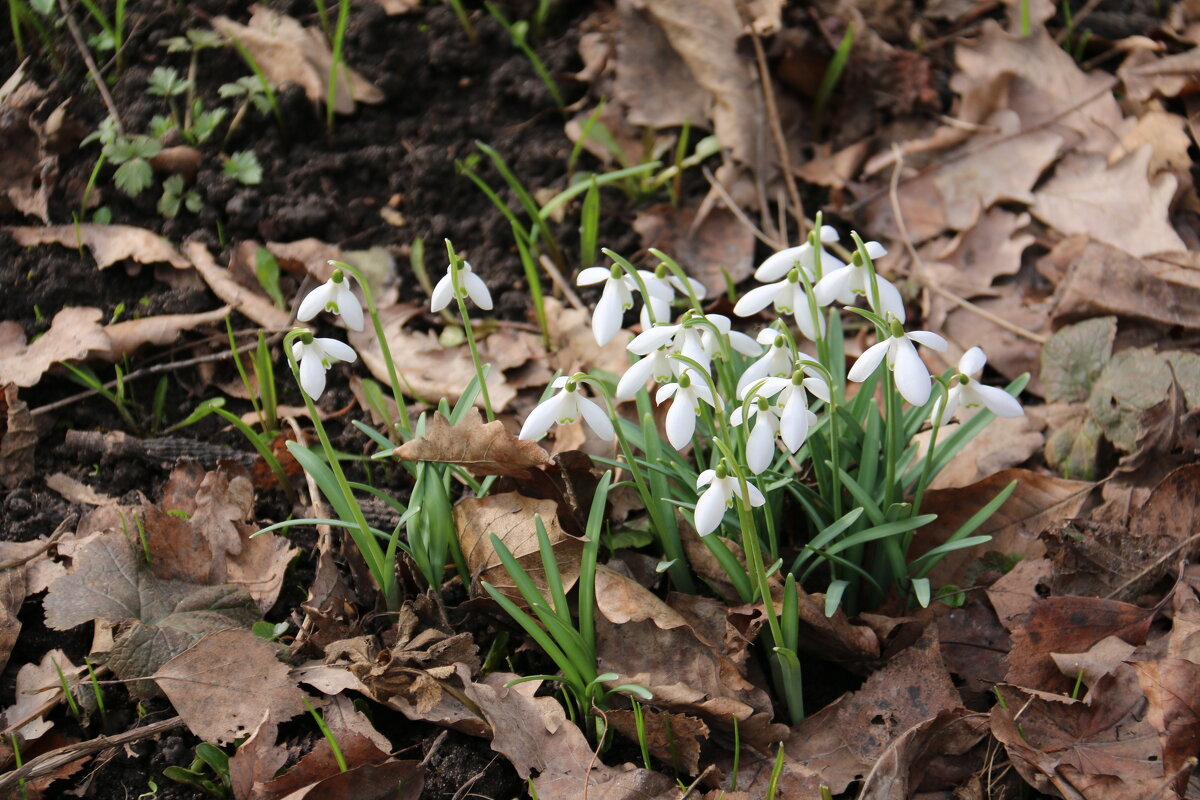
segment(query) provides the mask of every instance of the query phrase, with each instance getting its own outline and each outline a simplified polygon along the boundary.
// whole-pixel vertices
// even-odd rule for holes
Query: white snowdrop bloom
[[[775,406],[779,409],[780,437],[790,452],[795,453],[804,443],[812,426],[816,424],[818,417],[809,409],[807,393],[811,392],[815,396],[828,403],[831,398],[830,389],[824,378],[814,374],[806,375],[806,371],[802,369],[785,378],[773,377],[765,379],[755,389],[760,396],[775,398]]]
[[[293,356],[299,364],[300,382],[302,390],[315,402],[322,394],[326,384],[326,373],[335,362],[354,362],[357,358],[355,351],[348,344],[332,338],[314,338],[309,334],[294,341],[292,347]]]
[[[933,415],[940,425],[945,425],[954,415],[964,422],[964,410],[983,407],[1000,417],[1013,418],[1025,414],[1019,401],[1003,389],[982,384],[977,378],[986,363],[986,356],[980,347],[971,347],[959,360],[956,373],[950,380],[951,386],[945,398],[940,398],[935,405]]]
[[[948,343],[939,335],[926,331],[905,332],[894,315],[891,319],[891,335],[868,348],[858,359],[847,374],[848,379],[857,382],[865,381],[886,358],[888,368],[892,370],[896,387],[903,398],[913,406],[922,406],[928,401],[931,390],[931,378],[928,370],[918,354],[914,342],[944,353]]]
[[[484,310],[491,310],[493,306],[492,298],[486,285],[480,277],[474,273],[469,262],[462,261],[458,274],[460,292],[463,299],[470,298],[480,308]],[[451,270],[448,265],[446,273],[435,286],[431,299],[431,310],[436,313],[447,307],[453,298],[453,286]]]
[[[335,269],[330,279],[307,295],[300,305],[297,314],[297,320],[305,322],[309,321],[322,311],[328,311],[341,316],[347,327],[356,331],[363,331],[364,319],[362,306],[349,287],[349,283],[341,269]]]
[[[640,315],[640,320],[643,330],[647,330],[655,323],[669,323],[671,319],[670,305],[676,294],[689,297],[688,288],[697,299],[705,298],[707,291],[703,284],[693,278],[687,277],[687,285],[662,265],[656,271],[637,270],[650,296],[648,302],[644,303]],[[653,321],[649,314],[653,311]]]
[[[745,502],[747,498],[742,495],[740,480],[736,476],[728,475],[722,464],[717,470],[711,469],[705,470],[698,476],[696,489],[708,486],[698,499],[694,514],[695,527],[699,535],[705,536],[716,530],[720,525],[726,509],[732,507],[735,497]],[[750,507],[759,507],[765,504],[765,498],[759,489],[748,481],[746,487]]]
[[[762,351],[762,347],[754,338],[744,333],[732,329],[731,321],[725,315],[709,314],[702,317],[712,325],[699,325],[695,326],[701,331],[700,340],[701,346],[709,359],[723,352],[721,337],[728,336],[732,349],[746,356],[758,356]]]
[[[764,283],[772,283],[783,278],[795,267],[803,268],[811,279],[816,280],[816,254],[812,245],[808,240],[800,245],[782,250],[767,258],[756,270],[754,274],[755,279]],[[822,247],[820,253],[822,274],[828,274],[830,270],[838,269],[844,266],[843,262],[830,254]],[[819,233],[821,243],[832,243],[840,240],[837,231],[831,226],[822,226]]]
[[[734,308],[734,313],[743,317],[757,313],[768,305],[773,305],[776,312],[781,315],[793,314],[802,335],[811,340],[815,340],[824,334],[824,319],[819,313],[814,315],[805,286],[800,280],[800,270],[794,267],[783,280],[750,289],[738,302]]]
[[[624,313],[633,307],[633,291],[637,285],[618,265],[607,269],[602,267],[590,267],[582,270],[576,278],[577,285],[584,286],[604,282],[601,297],[594,310],[592,320],[593,334],[598,345],[602,346],[608,343],[620,329]]]
[[[748,414],[745,405],[739,405],[732,413],[730,419],[731,424],[738,426],[749,423],[749,418],[753,419],[754,423],[747,438],[746,453],[746,463],[751,472],[756,475],[760,474],[769,467],[776,451],[775,440],[780,434],[780,420],[777,409],[764,397],[757,396],[749,404]]]
[[[614,435],[613,424],[605,410],[594,401],[584,396],[578,391],[579,383],[578,379],[561,376],[553,381],[551,388],[560,390],[541,403],[530,412],[518,436],[523,440],[532,440],[542,437],[553,424],[564,425],[574,423],[581,417],[599,438],[609,441]]]
[[[683,362],[669,358],[669,348],[663,347],[650,353],[629,367],[618,383],[615,396],[619,400],[630,400],[651,380],[661,384],[672,381],[678,370],[684,366]]]
[[[854,305],[859,297],[865,297],[877,313],[885,317],[890,313],[903,323],[905,319],[905,309],[901,294],[894,285],[876,273],[876,278],[881,308],[875,308],[869,286],[870,272],[864,263],[855,263],[860,259],[854,258],[851,264],[842,266],[826,274],[814,287],[814,293],[819,305],[827,306],[836,300],[844,305]],[[886,255],[887,251],[880,243],[872,241],[864,244],[868,254],[873,261]]]
[[[748,366],[739,379],[736,390],[738,396],[743,397],[747,387],[766,377],[782,377],[790,375],[793,370],[794,357],[787,338],[773,327],[763,328],[755,339],[759,344],[767,347],[767,351],[759,358]]]
[[[656,394],[656,403],[661,405],[669,398],[675,398],[666,415],[665,425],[668,441],[677,450],[682,450],[690,441],[695,430],[696,421],[700,413],[700,405],[702,401],[715,408],[716,401],[706,380],[690,368],[683,370],[675,381],[661,386]]]

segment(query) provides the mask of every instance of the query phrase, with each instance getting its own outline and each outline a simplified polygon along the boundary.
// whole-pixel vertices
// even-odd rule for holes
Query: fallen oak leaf
[[[286,666],[276,656],[276,647],[247,630],[225,630],[210,634],[185,651],[161,665],[151,677],[159,685],[191,731],[203,740],[226,744],[253,730],[267,712],[275,719],[283,721],[305,712],[306,697]]]
[[[96,353],[108,353],[112,345],[99,321],[102,315],[99,309],[87,307],[65,307],[54,316],[49,330],[30,344],[26,344],[22,327],[19,323],[8,321],[0,322],[0,372],[0,384],[12,383],[19,387],[31,387],[37,384],[45,372],[58,361],[83,360]]]
[[[536,442],[520,440],[506,429],[503,423],[498,420],[484,424],[479,409],[472,407],[457,424],[453,425],[441,414],[433,414],[424,436],[405,443],[393,450],[392,455],[402,460],[447,463],[462,467],[475,476],[499,475],[520,479],[529,479],[532,468],[545,467],[551,463],[549,455]]]
[[[40,227],[26,226],[12,226],[4,229],[22,246],[57,244],[73,249],[85,246],[91,251],[99,269],[104,269],[120,261],[128,259],[143,264],[167,263],[179,270],[192,267],[192,263],[165,239],[146,229],[127,225],[82,223],[77,225],[64,225]]]
[[[184,253],[213,292],[222,300],[264,328],[278,330],[286,328],[291,318],[289,311],[277,308],[269,298],[238,283],[227,270],[220,267],[203,243],[194,241],[184,244]]]

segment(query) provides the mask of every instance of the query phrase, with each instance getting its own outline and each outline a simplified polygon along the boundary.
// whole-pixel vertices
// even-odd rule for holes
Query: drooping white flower
[[[546,433],[553,424],[564,425],[574,423],[581,417],[599,438],[609,441],[614,435],[613,424],[607,413],[594,401],[584,396],[578,391],[580,380],[561,376],[552,382],[551,387],[559,391],[541,403],[530,412],[519,434],[521,440],[531,440],[539,438]]]
[[[695,361],[706,369],[710,368],[712,359],[722,351],[722,336],[728,336],[733,349],[746,355],[757,356],[762,348],[752,337],[731,329],[731,321],[723,315],[709,314],[702,317],[708,324],[699,321],[696,316],[686,317],[683,322],[672,325],[657,325],[634,337],[627,347],[633,354],[646,355],[665,346],[673,352]]]
[[[715,408],[716,403],[711,390],[704,377],[696,374],[694,369],[688,368],[683,370],[675,381],[661,386],[656,394],[656,403],[661,405],[669,398],[674,398],[665,418],[665,425],[668,441],[677,450],[682,450],[689,443],[694,432],[702,401]]]
[[[676,294],[687,297],[689,292],[699,300],[705,298],[707,291],[703,284],[693,278],[687,277],[687,285],[667,269],[663,264],[656,271],[637,270],[650,296],[640,312],[640,320],[643,330],[648,330],[654,323],[667,323],[671,321],[670,305]],[[650,313],[653,312],[653,320]]]
[[[699,325],[701,346],[709,359],[723,352],[721,337],[728,337],[732,350],[747,356],[758,356],[762,351],[762,346],[752,337],[744,333],[732,329],[731,322],[727,316],[716,314],[707,314],[702,317],[711,325]]]
[[[357,331],[363,330],[364,318],[362,306],[351,290],[342,270],[335,268],[329,280],[309,293],[301,303],[297,312],[297,320],[306,322],[311,320],[323,310],[340,315],[348,328]]]
[[[747,438],[746,451],[746,465],[754,475],[760,474],[769,467],[776,451],[775,441],[780,431],[780,420],[777,409],[765,397],[757,396],[749,404],[748,413],[743,413],[748,406],[740,405],[735,408],[730,418],[731,425],[739,426],[745,424],[752,418],[754,423]]]
[[[313,338],[309,335],[297,339],[293,342],[292,349],[293,356],[299,363],[300,382],[302,390],[315,402],[322,394],[326,384],[326,373],[335,362],[354,362],[357,358],[357,354],[348,344],[332,338]],[[311,339],[306,343],[305,338]]]
[[[698,476],[696,489],[709,486],[699,497],[695,508],[694,517],[696,532],[703,537],[716,530],[720,525],[726,509],[732,507],[735,498],[744,502],[748,499],[750,507],[759,507],[765,504],[765,498],[759,489],[751,483],[746,484],[748,498],[742,494],[740,481],[736,476],[727,474],[723,464],[716,469],[705,470]]]
[[[842,266],[826,274],[814,287],[814,293],[819,305],[827,306],[835,300],[845,305],[854,305],[859,297],[865,297],[877,313],[883,316],[891,314],[903,323],[905,319],[905,310],[902,297],[898,289],[876,272],[876,284],[878,289],[880,308],[874,308],[874,301],[870,288],[870,272],[865,263],[856,263],[861,260],[856,256],[851,264]],[[886,255],[887,251],[880,243],[871,241],[865,245],[868,254],[873,261]]]
[[[592,326],[593,334],[598,345],[602,346],[608,343],[620,329],[624,313],[633,307],[632,289],[637,285],[623,271],[619,266],[614,266],[610,269],[599,267],[590,267],[581,271],[576,280],[577,285],[583,286],[604,282],[601,297],[594,310],[592,318]]]
[[[790,452],[795,453],[804,443],[811,428],[817,421],[816,415],[809,409],[807,396],[809,392],[825,402],[830,402],[831,396],[827,382],[810,368],[803,366],[788,377],[769,377],[749,389],[764,397],[774,397],[775,406],[779,409],[780,437]]]
[[[755,341],[767,347],[767,351],[759,358],[748,366],[739,379],[736,390],[738,396],[743,398],[746,388],[764,378],[773,376],[780,377],[790,375],[793,370],[794,357],[787,338],[773,327],[768,327],[759,332]]]
[[[493,306],[492,298],[486,285],[480,277],[474,273],[469,262],[462,261],[458,273],[460,293],[464,299],[469,298],[480,308],[484,310],[491,310]],[[447,307],[454,298],[452,275],[449,265],[446,273],[435,286],[431,299],[431,310],[436,313]]]
[[[933,415],[939,425],[945,425],[954,415],[964,422],[964,410],[983,407],[1000,417],[1015,418],[1023,415],[1024,411],[1019,401],[1003,389],[982,384],[977,378],[986,363],[986,356],[980,347],[973,347],[964,353],[957,366],[957,373],[950,379],[951,385],[946,397],[935,404]]]
[[[661,347],[647,355],[629,367],[618,383],[614,398],[620,400],[628,400],[634,397],[650,379],[658,383],[665,383],[673,380],[678,371],[684,366],[683,362],[669,358],[669,348]]]
[[[915,342],[943,353],[947,348],[947,342],[939,335],[926,331],[905,332],[894,316],[891,320],[891,335],[868,348],[853,365],[847,375],[848,379],[857,382],[865,381],[886,358],[888,368],[892,370],[896,387],[903,398],[913,406],[922,406],[928,401],[931,390],[931,378],[928,370],[916,351]]]
[[[783,278],[794,268],[803,268],[812,280],[821,276],[816,275],[816,254],[812,245],[808,240],[800,245],[782,250],[767,258],[756,270],[754,276],[756,280],[765,283],[772,283]],[[823,275],[844,266],[843,262],[830,254],[822,246],[820,250],[821,270]],[[831,226],[822,226],[819,233],[821,243],[832,243],[840,240],[837,231]]]

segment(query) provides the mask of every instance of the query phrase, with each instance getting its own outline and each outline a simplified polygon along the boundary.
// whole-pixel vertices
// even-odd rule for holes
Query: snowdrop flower
[[[764,283],[772,283],[784,278],[794,267],[804,269],[811,279],[820,278],[816,273],[816,253],[811,242],[806,240],[803,244],[780,251],[767,258],[756,270],[754,274],[755,279]],[[827,274],[830,269],[837,269],[844,266],[843,262],[830,254],[822,247],[820,253],[822,274]],[[820,243],[832,243],[840,240],[837,231],[831,226],[822,226],[819,233]]]
[[[755,339],[758,343],[767,347],[767,352],[747,367],[738,381],[736,392],[739,397],[744,397],[746,388],[766,377],[782,377],[790,375],[793,369],[794,357],[787,338],[773,327],[763,328]]]
[[[471,298],[479,308],[490,311],[493,307],[492,299],[486,285],[480,277],[474,273],[468,261],[461,261],[461,265],[458,271],[458,279],[461,298]],[[439,281],[434,288],[431,299],[431,310],[436,313],[447,307],[454,298],[454,292],[451,267],[447,266],[447,272]]]
[[[609,269],[601,267],[590,267],[581,271],[576,280],[577,285],[583,286],[604,282],[602,293],[593,313],[592,322],[593,334],[598,345],[602,346],[608,343],[621,328],[624,312],[633,307],[632,289],[637,285],[624,272],[620,266],[615,265]]]
[[[963,422],[963,410],[983,407],[1000,417],[1012,418],[1022,416],[1024,412],[1019,401],[1002,389],[981,384],[976,377],[982,370],[987,358],[980,347],[972,347],[959,360],[956,373],[950,380],[951,386],[945,398],[940,397],[934,408],[933,416],[938,425],[944,425],[955,415]]]
[[[301,303],[297,312],[297,320],[305,322],[310,321],[323,310],[340,315],[348,328],[355,331],[363,331],[364,319],[363,310],[357,298],[350,289],[342,270],[335,268],[329,280],[309,293]]]
[[[757,487],[747,482],[746,486],[748,497],[742,495],[741,482],[735,475],[729,474],[723,461],[716,469],[705,470],[698,476],[696,489],[708,486],[698,499],[694,514],[695,527],[699,535],[705,536],[716,530],[721,523],[726,509],[732,507],[735,498],[748,503],[752,507],[759,507],[765,504],[766,499]]]
[[[848,371],[848,379],[857,382],[865,381],[886,357],[887,367],[893,371],[896,387],[903,398],[913,406],[922,406],[928,401],[931,390],[931,378],[927,368],[916,351],[915,342],[943,353],[947,348],[947,342],[939,335],[926,331],[905,332],[899,320],[893,315],[890,319],[891,335],[868,348]]]
[[[754,418],[754,424],[747,439],[746,452],[747,466],[753,474],[759,475],[769,467],[775,453],[775,440],[780,432],[780,419],[776,410],[768,400],[761,396],[755,396],[748,405],[740,405],[735,409],[730,418],[731,424],[738,426],[748,423],[749,418]]]
[[[655,271],[637,270],[650,295],[648,302],[644,304],[640,314],[640,320],[643,330],[648,330],[652,324],[669,322],[671,318],[670,305],[676,294],[686,297],[693,296],[698,300],[704,299],[707,293],[706,287],[697,280],[687,276],[687,286],[664,265],[660,265]],[[650,318],[650,311],[653,311],[653,322]]]
[[[669,349],[664,346],[650,353],[629,367],[618,383],[615,398],[619,400],[628,400],[633,398],[645,385],[651,379],[658,383],[666,383],[673,380],[679,368],[684,367],[683,362],[669,358]]]
[[[315,338],[307,332],[294,341],[292,347],[292,355],[299,363],[300,382],[302,390],[314,401],[318,400],[326,385],[326,371],[336,362],[354,362],[357,358],[355,351],[346,343],[330,338]]]
[[[885,316],[890,313],[903,323],[905,319],[904,303],[899,291],[894,285],[876,273],[876,280],[881,308],[874,308],[874,301],[869,287],[870,271],[856,252],[851,264],[842,266],[826,274],[814,287],[814,293],[818,303],[824,307],[836,300],[844,305],[854,305],[858,297],[865,297],[876,313]],[[865,244],[867,253],[873,261],[886,255],[887,251],[880,243],[872,241]]]
[[[734,313],[743,317],[757,313],[770,304],[778,314],[793,314],[802,334],[810,340],[815,340],[824,333],[824,322],[822,316],[813,314],[809,304],[809,297],[804,285],[800,280],[800,268],[792,268],[783,280],[754,288],[747,292],[734,307]]]
[[[828,403],[831,399],[830,389],[824,378],[814,373],[811,368],[803,366],[788,377],[769,377],[750,389],[762,397],[775,397],[775,406],[779,409],[780,437],[790,452],[795,453],[804,443],[811,428],[817,421],[816,415],[808,408],[808,392]]]
[[[695,430],[696,420],[700,413],[700,405],[702,401],[715,408],[716,404],[712,391],[704,377],[696,374],[693,369],[688,368],[683,370],[675,381],[661,386],[656,394],[656,403],[661,405],[669,398],[675,398],[666,415],[665,425],[668,441],[677,450],[682,450],[690,441]]]
[[[739,331],[732,330],[731,322],[727,316],[715,314],[707,314],[702,317],[710,324],[706,325],[698,324],[701,346],[709,359],[722,352],[721,337],[728,337],[733,350],[747,356],[758,356],[762,351],[762,346],[752,337]]]
[[[559,392],[541,403],[528,415],[518,437],[523,440],[532,440],[542,437],[554,423],[562,425],[574,423],[581,417],[599,438],[609,441],[614,435],[613,424],[605,410],[594,401],[581,395],[578,390],[580,380],[579,376],[560,376],[550,385]]]

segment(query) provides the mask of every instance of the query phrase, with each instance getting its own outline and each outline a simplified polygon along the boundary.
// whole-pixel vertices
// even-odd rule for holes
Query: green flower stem
[[[389,561],[375,539],[340,465],[340,462],[324,428],[314,401],[302,389],[301,394],[334,476],[358,527],[356,531],[351,527],[351,534],[373,576],[380,585],[388,611],[399,610],[400,602],[394,568],[394,561]],[[283,348],[297,385],[300,381],[299,366],[292,351],[294,341],[307,331],[297,329],[288,333],[284,339]]]
[[[451,242],[447,238],[446,243],[449,259],[452,289],[459,311],[472,360],[478,379],[481,394],[488,422],[494,421],[495,418],[486,381],[486,371],[483,367],[479,354],[477,344],[469,314],[463,294],[460,279],[461,259],[456,253]]]
[[[941,425],[941,414],[936,403],[933,405],[934,413],[931,422],[930,438],[924,460],[921,478],[918,482],[914,495],[912,516],[918,515],[925,491],[933,476],[934,454]],[[943,405],[947,402],[947,390],[942,383],[943,379],[938,378],[937,383],[938,389],[941,393]]]
[[[649,251],[653,256],[661,260],[664,265],[677,277],[682,285],[687,296],[691,307],[699,313],[704,313],[699,299],[694,293],[692,289],[690,280],[682,268],[667,254],[655,248],[650,248]]]
[[[354,277],[362,291],[368,314],[372,321],[383,359],[386,364],[394,400],[397,405],[401,431],[410,438],[413,433],[404,394],[400,386],[402,379],[405,385],[409,385],[395,366],[369,283],[356,267],[341,261],[334,261],[333,264]]]

